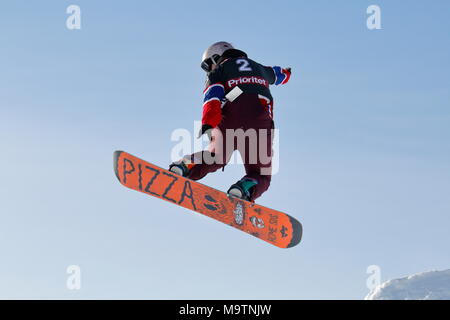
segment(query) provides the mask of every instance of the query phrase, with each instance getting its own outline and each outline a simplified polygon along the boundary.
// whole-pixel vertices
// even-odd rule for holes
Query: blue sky
[[[383,280],[432,269],[449,269],[450,179],[450,57],[448,1],[362,1],[241,1],[222,6],[206,1],[138,2],[82,1],[11,1],[0,4],[0,146],[2,150],[0,194],[0,298],[125,299],[361,299],[368,293],[366,267],[378,264]],[[262,64],[291,66],[294,74],[288,85],[274,89],[276,126],[280,129],[280,171],[274,176],[271,188],[258,202],[290,214],[302,221],[305,230],[303,242],[293,249],[281,250],[213,220],[198,216],[178,207],[122,187],[112,171],[112,153],[119,148],[164,167],[170,162],[170,152],[176,143],[169,139],[174,129],[184,128],[192,131],[193,121],[200,118],[204,75],[199,66],[202,51],[213,42],[228,40]],[[204,179],[204,183],[224,190],[243,175],[243,167],[231,166]],[[382,31],[366,29],[366,8],[375,3],[382,9]],[[82,30],[67,30],[65,9],[73,3],[82,9]],[[82,290],[71,291],[66,288],[66,267],[79,264],[82,274]]]

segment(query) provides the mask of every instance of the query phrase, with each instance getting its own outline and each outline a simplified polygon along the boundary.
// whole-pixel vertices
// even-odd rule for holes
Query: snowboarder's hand
[[[207,124],[203,124],[201,128],[197,137],[198,139],[201,138],[202,135],[206,133],[207,134],[210,141],[211,141],[212,135],[212,131],[213,127]]]

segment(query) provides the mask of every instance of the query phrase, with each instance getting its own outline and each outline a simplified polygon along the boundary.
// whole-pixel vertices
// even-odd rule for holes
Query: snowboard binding
[[[249,178],[243,178],[229,188],[227,192],[228,195],[234,197],[244,200],[249,201],[251,201],[251,197],[254,190],[254,186],[258,185],[257,184],[257,181],[253,179]]]
[[[184,177],[187,177],[189,173],[189,169],[185,162],[183,160],[185,159],[181,159],[181,160],[174,162],[173,163],[169,165],[169,169],[168,170],[178,175],[180,175]]]

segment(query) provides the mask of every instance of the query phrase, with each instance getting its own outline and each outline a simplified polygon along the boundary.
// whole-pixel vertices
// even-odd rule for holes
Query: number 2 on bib
[[[244,72],[252,71],[252,67],[251,69],[250,64],[247,59],[237,59],[236,62],[236,64],[240,65],[238,69],[239,71]]]

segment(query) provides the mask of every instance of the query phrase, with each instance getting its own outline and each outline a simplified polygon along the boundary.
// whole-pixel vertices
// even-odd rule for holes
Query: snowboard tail
[[[114,156],[114,171],[121,184],[129,188],[170,202],[220,221],[279,247],[284,248],[289,248],[298,244],[302,236],[302,224],[294,218],[284,213],[250,202],[232,197],[223,192],[178,175],[122,151],[115,151]]]

